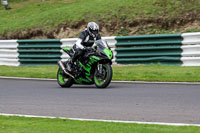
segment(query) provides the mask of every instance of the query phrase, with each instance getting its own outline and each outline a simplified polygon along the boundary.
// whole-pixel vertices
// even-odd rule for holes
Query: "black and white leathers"
[[[100,34],[97,34],[95,37],[91,36],[87,30],[86,28],[85,30],[81,32],[79,37],[76,43],[76,48],[84,49],[82,48],[87,47],[91,47],[94,43],[96,40],[100,40],[101,38]]]

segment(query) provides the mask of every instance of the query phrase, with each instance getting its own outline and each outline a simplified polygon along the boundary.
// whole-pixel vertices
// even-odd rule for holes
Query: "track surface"
[[[96,89],[95,86],[81,86],[75,85],[70,88],[61,88],[58,86],[56,81],[43,81],[27,80],[5,79],[0,79],[0,113],[15,114],[37,115],[46,116],[66,117],[71,118],[103,119],[112,120],[125,120],[134,121],[157,122],[200,124],[200,85],[153,84],[131,83],[111,83],[107,89]]]

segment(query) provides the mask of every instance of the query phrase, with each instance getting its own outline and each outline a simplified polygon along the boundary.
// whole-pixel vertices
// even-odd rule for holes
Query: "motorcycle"
[[[60,61],[58,63],[59,68],[57,72],[57,80],[58,84],[62,87],[70,87],[74,84],[79,84],[90,85],[94,84],[98,88],[106,88],[110,83],[112,78],[112,74],[113,74],[111,65],[112,65],[113,54],[111,50],[106,41],[102,40],[97,40],[92,47],[85,48],[85,54],[81,57],[78,58],[75,62],[70,73],[66,70],[66,66],[68,62],[62,63],[64,62]],[[68,47],[64,47],[63,50],[65,52],[71,57],[72,57],[74,53],[72,48]]]

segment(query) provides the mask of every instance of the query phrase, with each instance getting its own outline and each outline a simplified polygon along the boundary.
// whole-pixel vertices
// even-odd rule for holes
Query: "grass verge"
[[[3,6],[0,6],[0,35],[9,32],[14,32],[18,30],[23,30],[33,28],[41,28],[45,30],[51,30],[56,28],[59,24],[66,23],[78,22],[79,20],[95,21],[99,22],[103,20],[107,23],[111,20],[130,21],[143,18],[153,20],[158,18],[162,16],[166,21],[175,19],[182,16],[186,12],[198,12],[199,10],[200,0],[177,0],[175,1],[169,0],[122,0],[76,0],[47,0],[43,3],[42,0],[16,0],[14,3],[14,0],[10,1],[11,10],[5,10]],[[122,34],[126,33],[126,31],[121,30]]]
[[[0,116],[0,132],[3,133],[65,133],[63,132],[72,133],[173,133],[199,133],[200,131],[200,127],[186,126],[180,126],[182,127],[176,126],[152,125],[142,124],[132,124],[122,123],[102,122],[80,121],[64,119],[60,119],[56,118],[57,119],[37,118],[29,118],[12,116],[6,117],[8,116]]]
[[[134,65],[126,66],[118,66],[112,65],[113,71],[113,80],[137,81],[153,81],[174,82],[200,82],[200,75],[199,70],[200,72],[200,67],[189,67],[175,66],[155,65],[142,65],[132,66]],[[18,67],[8,66],[0,66],[0,76],[17,77],[41,78],[46,78],[55,79],[58,67],[56,66],[22,66]]]

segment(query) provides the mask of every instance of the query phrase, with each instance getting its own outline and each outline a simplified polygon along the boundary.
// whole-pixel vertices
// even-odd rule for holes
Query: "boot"
[[[66,70],[70,72],[72,71],[73,63],[71,59],[69,59],[66,63]]]

